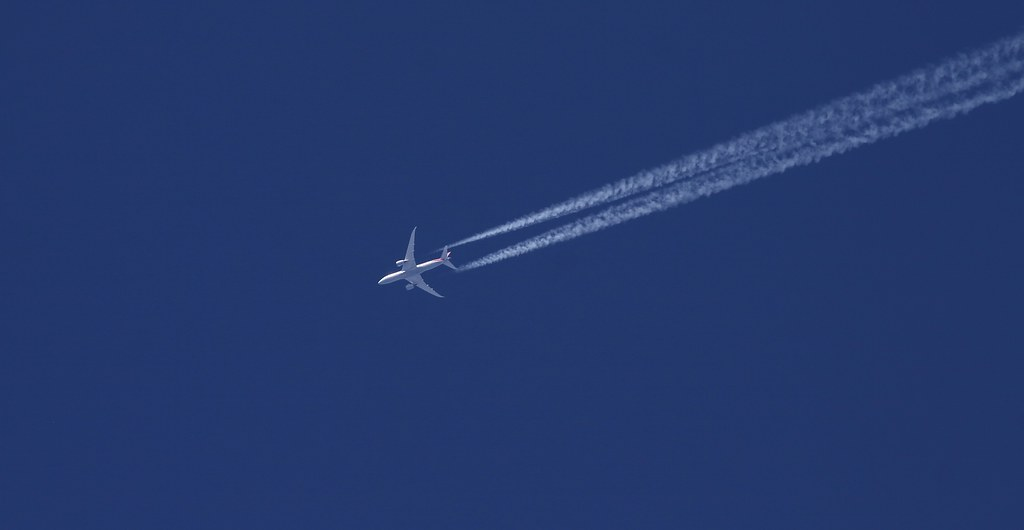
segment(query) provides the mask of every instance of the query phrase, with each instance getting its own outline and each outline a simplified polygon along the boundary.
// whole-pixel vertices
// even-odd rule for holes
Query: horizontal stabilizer
[[[458,270],[458,268],[452,263],[450,259],[451,253],[446,246],[442,252],[441,259],[443,264],[450,268],[454,270]]]

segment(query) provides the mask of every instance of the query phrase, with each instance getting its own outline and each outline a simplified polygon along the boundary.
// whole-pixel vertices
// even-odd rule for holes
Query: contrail
[[[533,216],[559,217],[572,208],[581,209],[619,199],[652,189],[657,189],[556,228],[463,265],[460,270],[475,269],[682,204],[767,176],[775,174],[924,126],[936,120],[947,119],[966,113],[984,104],[1004,100],[1024,90],[1024,38],[1023,34],[999,42],[987,48],[875,87],[864,94],[851,96],[816,110],[759,130],[729,143],[753,146],[746,154],[707,164],[688,162],[705,157],[719,147],[599,189],[518,220],[534,225]],[[777,144],[738,142],[774,128],[786,131],[787,135],[766,135]],[[817,130],[793,131],[797,123],[814,128],[814,122],[821,126]],[[893,87],[892,93],[879,87]],[[509,232],[519,227],[496,231]]]
[[[1024,35],[1017,35],[972,53],[959,55],[936,66],[921,69],[894,80],[878,84],[866,91],[842,98],[820,107],[758,129],[684,158],[601,187],[450,244],[453,247],[510,232],[587,209],[617,201],[683,180],[698,177],[712,171],[735,166],[749,167],[749,163],[766,154],[780,156],[815,145],[831,144],[839,140],[868,135],[897,119],[912,123],[916,114],[923,108],[990,85],[992,80],[1018,74],[1024,65]],[[891,134],[919,127],[914,125]]]

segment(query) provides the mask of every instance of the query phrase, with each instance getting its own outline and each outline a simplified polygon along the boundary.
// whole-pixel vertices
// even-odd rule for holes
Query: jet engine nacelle
[[[395,265],[400,267],[408,261],[409,260],[403,259],[395,261]]]

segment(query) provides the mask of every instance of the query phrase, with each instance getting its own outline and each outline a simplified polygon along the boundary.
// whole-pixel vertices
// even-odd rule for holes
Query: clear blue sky
[[[1024,97],[521,258],[460,275],[442,268],[427,275],[444,300],[375,283],[403,253],[410,228],[417,226],[422,259],[434,247],[1022,29],[1024,3],[1010,2],[557,2],[510,8],[483,2],[24,2],[7,6],[0,27],[0,272],[0,463],[0,528],[1020,528],[1024,523],[1024,398],[1023,159]],[[536,230],[457,248],[453,260],[467,262]]]

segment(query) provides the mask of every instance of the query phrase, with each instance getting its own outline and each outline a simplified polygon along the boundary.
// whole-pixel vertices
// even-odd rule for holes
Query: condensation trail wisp
[[[1024,34],[1020,34],[976,51],[957,56],[938,65],[920,70],[818,108],[757,130],[682,159],[602,187],[457,242],[462,244],[509,232],[590,208],[636,197],[493,253],[462,266],[461,270],[469,270],[526,253],[674,206],[801,165],[810,164],[839,153],[968,112],[983,104],[1001,101],[1024,90]]]

